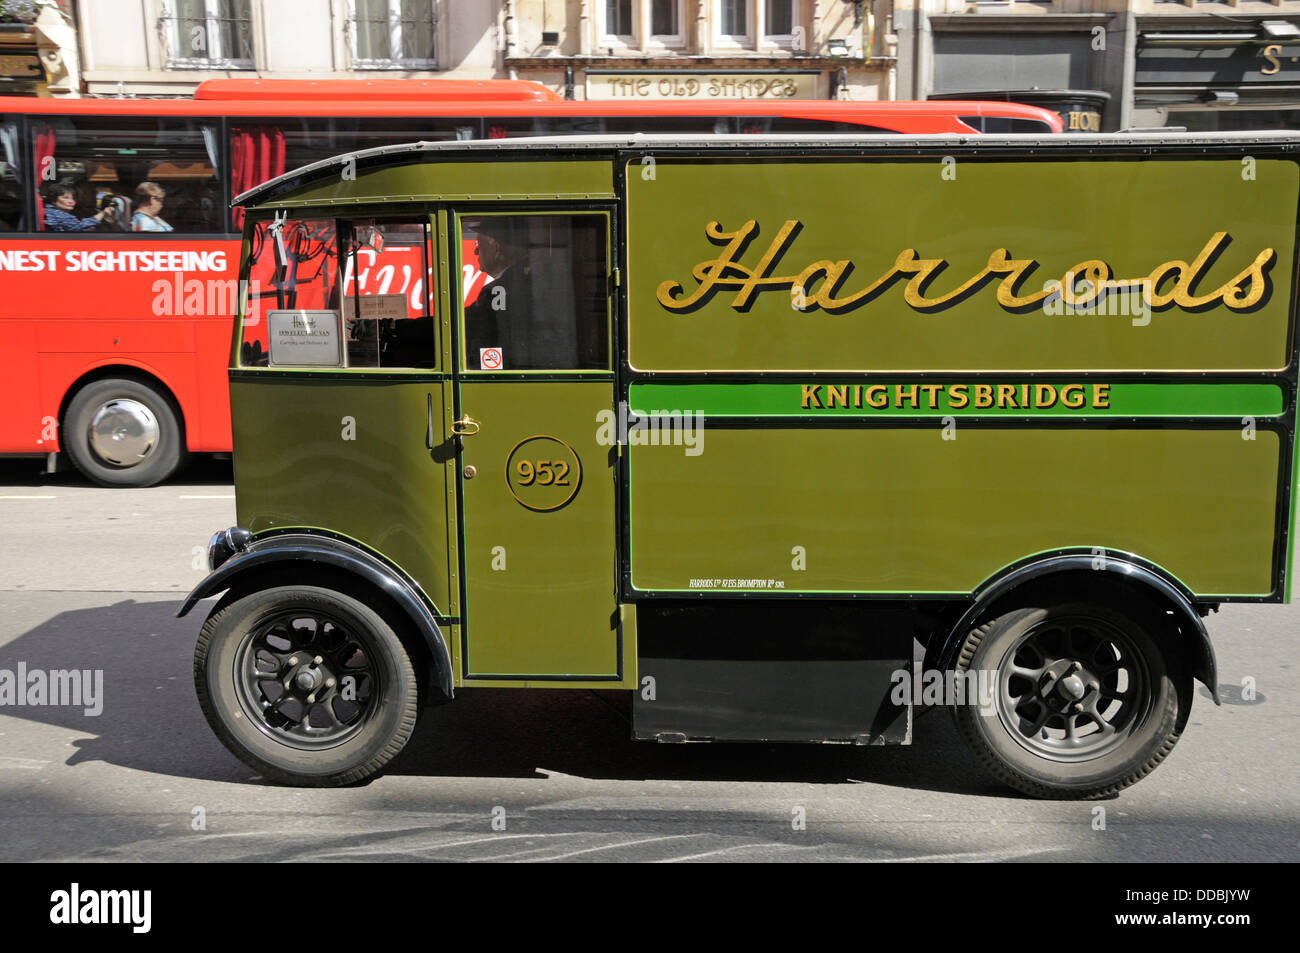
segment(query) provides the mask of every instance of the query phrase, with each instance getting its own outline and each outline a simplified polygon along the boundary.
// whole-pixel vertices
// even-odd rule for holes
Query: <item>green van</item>
[[[211,727],[232,752],[274,782],[318,786],[351,783],[380,772],[409,740],[419,711],[477,687],[610,689],[630,694],[635,738],[668,742],[737,741],[910,744],[916,707],[943,704],[988,769],[1006,784],[1039,797],[1103,797],[1143,778],[1169,753],[1188,720],[1196,680],[1217,694],[1215,660],[1203,619],[1221,603],[1289,601],[1295,476],[1297,136],[607,137],[414,144],[359,152],[301,168],[244,194],[243,297],[229,357],[238,524],[212,537],[209,575],[180,609],[224,592],[202,628],[195,659],[196,690]]]

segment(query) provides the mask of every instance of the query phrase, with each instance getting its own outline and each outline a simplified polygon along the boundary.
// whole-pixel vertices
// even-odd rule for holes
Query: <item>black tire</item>
[[[380,614],[350,595],[319,587],[281,586],[242,596],[227,595],[209,616],[202,629],[195,652],[194,677],[199,702],[210,726],[230,751],[269,780],[294,786],[323,787],[356,783],[376,774],[400,752],[412,734],[419,709],[419,684],[410,658],[394,629]],[[351,718],[345,692],[347,675],[354,679]],[[364,655],[364,667],[357,667],[354,647]]]
[[[170,477],[186,459],[184,436],[175,410],[170,400],[153,387],[129,378],[104,378],[85,385],[74,396],[68,406],[60,433],[60,443],[78,469],[91,480],[103,486],[116,487],[145,487],[154,485]],[[108,422],[118,436],[91,436],[96,420]],[[113,445],[121,441],[121,450]]]
[[[986,709],[978,703],[950,705],[959,731],[994,777],[1020,791],[1044,799],[1088,799],[1108,797],[1148,775],[1170,752],[1177,741],[1191,695],[1185,677],[1171,669],[1166,653],[1154,634],[1160,631],[1157,617],[1136,609],[1123,614],[1101,607],[1081,603],[1010,611],[968,633],[959,650],[954,670],[987,679],[993,704]]]

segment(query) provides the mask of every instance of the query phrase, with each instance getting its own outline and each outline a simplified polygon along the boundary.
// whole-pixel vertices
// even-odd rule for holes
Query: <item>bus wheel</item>
[[[118,487],[150,487],[169,477],[183,462],[185,451],[180,425],[169,401],[153,387],[131,379],[107,378],[91,382],[79,390],[68,405],[61,437],[63,447],[83,474],[100,485]]]
[[[269,780],[292,785],[320,787],[355,783],[376,774],[398,754],[412,733],[419,708],[417,677],[408,655],[392,627],[376,612],[353,597],[333,590],[306,586],[282,586],[239,597],[229,593],[210,614],[202,629],[195,653],[194,674],[199,703],[212,729],[232,753]]]
[[[1154,635],[1157,623],[1139,615],[1128,617],[1094,605],[1072,604],[1013,610],[971,631],[962,643],[955,668],[963,683],[965,698],[949,699],[958,729],[994,776],[1016,789],[1037,797],[1064,799],[1107,797],[1145,777],[1168,755],[1179,737],[1180,706],[1190,705],[1190,685],[1183,688]]]

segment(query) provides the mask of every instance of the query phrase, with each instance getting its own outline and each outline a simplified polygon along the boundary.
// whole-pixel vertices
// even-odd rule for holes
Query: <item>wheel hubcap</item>
[[[378,673],[368,638],[339,620],[314,611],[281,611],[257,624],[243,642],[236,656],[236,693],[243,711],[261,731],[282,744],[301,749],[318,749],[338,745],[360,730],[374,712],[379,698]]]
[[[1077,700],[1083,697],[1086,690],[1083,682],[1075,675],[1072,675],[1060,680],[1059,684],[1061,693],[1072,700]]]
[[[157,419],[150,409],[141,402],[131,399],[122,398],[104,402],[96,411],[89,425],[88,438],[90,449],[101,461],[117,467],[131,467],[141,464],[156,448],[160,432]]]
[[[1030,629],[1008,650],[998,669],[997,715],[1013,738],[1036,755],[1056,761],[1085,761],[1105,755],[1130,737],[1144,721],[1152,703],[1150,682],[1142,655],[1126,633],[1100,618],[1079,617],[1063,619],[1048,619]]]

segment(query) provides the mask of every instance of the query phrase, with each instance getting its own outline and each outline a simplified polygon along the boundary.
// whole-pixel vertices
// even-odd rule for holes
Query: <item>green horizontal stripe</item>
[[[1109,383],[1107,407],[1092,407],[1093,384],[1106,382],[1093,379],[1078,382],[1083,385],[1084,407],[1065,407],[1058,396],[1053,407],[1032,406],[1034,381],[1030,383],[1031,406],[975,407],[975,384],[966,382],[967,405],[961,408],[952,408],[947,384],[935,392],[935,407],[930,407],[929,395],[918,386],[916,407],[909,402],[895,407],[895,383],[885,385],[890,407],[874,408],[853,406],[854,392],[849,384],[847,406],[829,407],[826,384],[817,391],[823,407],[803,407],[803,385],[796,383],[674,383],[652,382],[636,383],[630,386],[630,409],[642,413],[673,410],[717,417],[740,416],[782,417],[793,416],[1043,416],[1066,417],[1097,416],[1169,417],[1267,417],[1282,414],[1284,399],[1280,386],[1270,383]],[[1014,398],[1019,403],[1022,382],[980,382],[996,384],[1015,384]],[[928,383],[922,379],[904,385]]]

